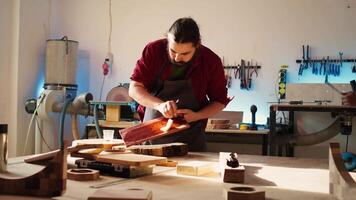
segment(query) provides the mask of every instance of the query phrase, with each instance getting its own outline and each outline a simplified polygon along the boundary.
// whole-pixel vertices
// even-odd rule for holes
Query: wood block
[[[177,161],[169,160],[166,161],[168,162],[156,164],[158,166],[172,167],[176,167],[178,163]]]
[[[128,189],[100,189],[98,190],[87,199],[90,200],[151,200],[152,198],[152,192],[147,190],[140,189],[134,188],[130,188]]]
[[[163,157],[151,156],[147,155],[131,154],[133,153],[121,154],[112,153],[110,154],[103,155],[99,155],[96,157],[96,161],[107,163],[115,164],[119,164],[127,166],[143,166],[152,165],[164,162],[166,162],[167,158]]]
[[[226,166],[224,171],[223,182],[230,183],[244,183],[245,171],[245,167],[240,165],[240,166],[236,168],[232,168],[228,166]]]
[[[12,174],[0,173],[0,194],[24,195],[29,196],[37,196],[48,197],[59,196],[63,194],[66,188],[67,172],[67,152],[68,152],[66,143],[64,141],[64,149],[57,152],[53,159],[49,161],[45,167],[40,171],[32,175],[26,177],[13,179],[15,178],[7,176]]]
[[[190,162],[182,164],[178,164],[177,167],[177,174],[187,175],[194,176],[199,176],[213,172],[213,163],[209,162],[197,161],[193,161],[191,162]]]
[[[106,121],[120,121],[120,115],[121,107],[118,105],[106,105]]]
[[[233,187],[224,191],[224,198],[228,200],[265,200],[265,191],[257,190],[252,187]]]
[[[168,119],[162,117],[160,118],[159,118],[147,121],[135,126],[129,128],[123,129],[119,131],[121,136],[124,141],[126,146],[128,147],[137,144],[139,144],[146,141],[151,140],[181,131],[186,129],[190,127],[188,123],[179,118],[175,118],[171,127],[168,131],[162,131],[161,128],[166,126]]]

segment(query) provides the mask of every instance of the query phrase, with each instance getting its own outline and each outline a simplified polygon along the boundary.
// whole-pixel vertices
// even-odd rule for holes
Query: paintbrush
[[[173,119],[172,118],[168,119],[168,120],[165,126],[161,128],[160,129],[160,130],[165,132],[169,130],[173,124]],[[175,101],[176,105],[179,101],[179,99],[178,99]]]

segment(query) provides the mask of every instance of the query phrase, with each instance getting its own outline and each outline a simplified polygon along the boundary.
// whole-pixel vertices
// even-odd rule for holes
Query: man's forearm
[[[133,98],[136,102],[140,103],[139,104],[149,108],[154,108],[159,104],[163,102],[163,101],[156,97],[150,94],[141,83],[133,81],[130,83],[129,92],[129,96]]]
[[[211,103],[196,113],[200,114],[199,115],[200,120],[201,119],[205,119],[210,117],[214,115],[219,112],[225,108],[225,105],[221,103],[217,102],[213,102]]]

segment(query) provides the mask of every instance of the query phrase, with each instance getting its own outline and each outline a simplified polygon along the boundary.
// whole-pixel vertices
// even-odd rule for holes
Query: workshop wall
[[[288,72],[288,83],[322,83],[325,79],[311,76],[311,72],[306,72],[304,77],[298,77],[298,66],[294,60],[302,58],[302,45],[310,45],[312,49],[312,56],[330,56],[338,59],[338,52],[343,50],[345,58],[356,56],[356,20],[356,0],[344,0],[340,1],[328,0],[272,0],[268,1],[258,0],[245,1],[227,0],[218,1],[214,0],[203,0],[191,1],[187,0],[175,1],[156,0],[152,1],[128,0],[116,1],[112,0],[112,52],[114,56],[114,63],[113,70],[106,80],[104,88],[103,97],[113,87],[122,82],[127,82],[144,46],[149,42],[162,37],[174,20],[180,17],[189,16],[193,17],[200,25],[203,44],[209,47],[225,60],[225,65],[231,65],[239,63],[240,59],[252,60],[262,66],[257,79],[252,81],[252,89],[248,91],[240,89],[240,81],[234,78],[228,94],[236,98],[227,106],[226,110],[244,111],[244,121],[249,122],[251,118],[250,111],[251,103],[258,106],[257,123],[265,123],[269,113],[269,106],[268,101],[276,101],[276,86],[279,68],[283,64],[289,65]],[[80,41],[80,49],[88,52],[90,66],[88,66],[90,83],[90,90],[98,100],[102,76],[101,66],[108,50],[109,24],[109,1],[85,0],[70,1],[66,0],[56,2],[56,16],[53,21],[54,33],[57,37],[67,34],[70,38]],[[333,77],[329,80],[334,83],[347,83],[356,76],[351,72],[349,64],[341,70],[341,77]]]
[[[306,0],[238,1],[229,0],[217,1],[213,0],[207,1],[200,0],[196,1],[169,1],[159,0],[151,1],[129,0],[117,1],[113,0],[112,5],[113,26],[112,35],[112,51],[114,55],[114,67],[105,84],[104,94],[118,83],[128,81],[135,64],[147,42],[161,38],[175,19],[185,16],[192,16],[200,25],[203,43],[225,59],[226,64],[233,65],[236,60],[238,64],[241,58],[256,61],[262,66],[257,80],[253,80],[251,91],[239,90],[239,80],[233,79],[232,86],[229,90],[229,96],[235,96],[235,100],[228,105],[227,110],[243,110],[245,114],[244,121],[250,121],[249,108],[252,103],[258,106],[257,119],[258,123],[265,123],[268,115],[268,106],[267,101],[276,101],[275,89],[278,70],[282,64],[289,64],[288,77],[289,82],[323,82],[322,78],[308,77],[308,71],[306,77],[297,77],[298,65],[294,62],[301,57],[301,45],[308,44],[313,48],[313,56],[323,56],[328,55],[337,57],[339,51],[344,51],[344,57],[356,56],[356,42],[355,38],[356,22],[352,20],[356,17],[356,6],[354,0],[344,1],[322,0],[310,1]],[[101,65],[105,58],[109,34],[109,1],[86,0],[68,1],[57,2],[56,16],[53,21],[54,33],[57,37],[68,35],[72,38],[80,41],[80,48],[90,53],[90,89],[98,99],[102,77]],[[344,77],[330,80],[339,83],[349,81],[353,76],[346,69],[340,73]]]
[[[244,111],[244,121],[249,122],[251,117],[249,110],[252,103],[258,106],[257,123],[265,123],[269,113],[269,106],[266,102],[276,100],[276,86],[278,70],[282,64],[288,64],[288,82],[294,83],[313,82],[320,82],[324,80],[312,76],[298,77],[298,65],[294,62],[301,57],[301,46],[308,44],[312,47],[313,56],[337,56],[339,51],[343,51],[346,58],[356,56],[356,20],[356,0],[350,0],[271,0],[267,1],[259,0],[244,1],[240,0],[183,0],[177,1],[155,0],[148,1],[136,0],[112,0],[112,52],[114,56],[114,63],[113,70],[105,81],[103,96],[104,98],[109,90],[121,82],[129,82],[129,78],[137,60],[147,42],[155,40],[162,37],[174,20],[180,17],[189,16],[193,17],[200,25],[203,43],[225,59],[225,64],[233,65],[235,61],[239,64],[240,59],[252,60],[262,66],[257,79],[252,81],[252,91],[239,90],[239,80],[233,79],[232,86],[229,90],[229,95],[236,98],[227,106],[226,110]],[[101,67],[108,50],[109,24],[109,1],[98,0],[24,1],[18,0],[26,6],[21,7],[19,38],[19,53],[21,58],[19,65],[25,70],[18,75],[18,101],[16,110],[10,109],[21,116],[17,118],[24,125],[18,125],[19,132],[23,133],[27,128],[29,117],[23,110],[23,101],[35,95],[36,80],[39,80],[40,59],[48,35],[52,38],[60,38],[65,34],[71,39],[79,41],[79,67],[84,73],[79,85],[88,85],[89,91],[93,93],[95,98],[99,99],[100,88],[102,81],[102,71]],[[355,77],[348,68],[343,68],[341,74],[342,78],[331,79],[331,82],[346,83]],[[44,35],[42,21],[50,19],[51,25],[49,33]],[[352,134],[350,146],[356,146],[352,144],[356,133]],[[8,26],[0,24],[0,28]],[[23,57],[28,52],[28,57]],[[35,56],[35,60],[30,57]]]

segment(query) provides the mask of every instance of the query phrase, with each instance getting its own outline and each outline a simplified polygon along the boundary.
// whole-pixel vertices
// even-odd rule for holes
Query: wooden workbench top
[[[287,199],[291,200],[310,199],[332,199],[329,193],[329,184],[328,159],[313,159],[259,156],[251,155],[239,155],[239,162],[246,167],[245,185],[253,186],[259,189],[266,190],[266,199]],[[141,188],[153,191],[153,199],[157,200],[162,199],[206,199],[216,200],[223,199],[223,192],[224,188],[229,188],[240,184],[234,184],[222,183],[221,179],[218,173],[211,174],[201,177],[196,177],[180,175],[176,174],[175,168],[161,167],[155,167],[153,175],[134,179],[127,179],[114,177],[104,176],[95,181],[79,182],[67,180],[67,189],[63,196],[54,199],[86,199],[98,189],[103,188],[113,189],[134,188]],[[219,157],[219,153],[189,153],[186,157],[171,158],[181,163],[196,160],[216,163],[216,170],[218,170]],[[15,168],[25,170],[27,175],[32,170],[39,170],[38,166],[34,167],[31,165],[22,163],[19,159],[10,159],[9,168]],[[16,197],[11,199],[32,199],[34,198]],[[69,158],[68,163],[73,163],[73,159]],[[0,199],[5,198],[5,196],[0,196]],[[23,166],[28,165],[28,167]]]

